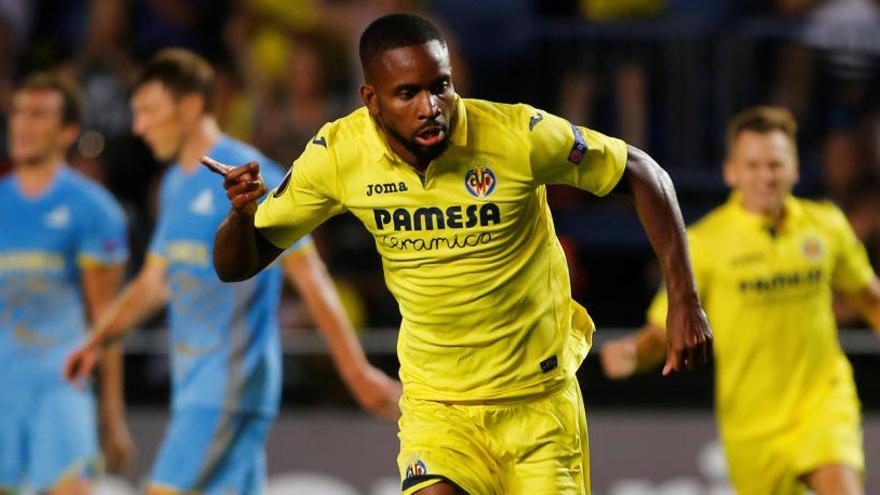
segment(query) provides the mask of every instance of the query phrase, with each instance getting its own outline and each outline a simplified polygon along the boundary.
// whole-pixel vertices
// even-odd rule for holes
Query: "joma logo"
[[[403,181],[398,183],[368,184],[367,189],[367,196],[371,196],[374,194],[386,194],[391,193],[404,192],[408,190],[407,186]]]

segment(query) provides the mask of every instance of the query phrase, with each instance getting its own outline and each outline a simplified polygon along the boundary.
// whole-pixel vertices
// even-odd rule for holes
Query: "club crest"
[[[813,237],[807,237],[802,244],[802,248],[805,258],[810,261],[816,261],[822,258],[824,251],[823,245],[820,239]]]
[[[493,193],[496,187],[497,181],[495,174],[487,165],[475,165],[466,173],[465,180],[465,186],[468,192],[473,196],[482,199],[486,198]]]
[[[429,473],[423,461],[417,459],[417,461],[408,465],[406,471],[405,475],[405,479],[419,476],[423,476]]]

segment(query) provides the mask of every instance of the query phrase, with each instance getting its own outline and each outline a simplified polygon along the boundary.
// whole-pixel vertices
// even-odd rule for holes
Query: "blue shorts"
[[[16,402],[8,402],[4,399],[0,406],[0,489],[16,489],[45,492],[62,481],[75,477],[93,478],[100,464],[96,427],[95,404],[91,392],[77,389],[64,382],[36,390],[28,397]]]
[[[174,411],[151,475],[150,483],[178,491],[194,491],[207,495],[242,495],[261,494],[265,492],[266,466],[264,446],[273,418],[262,415],[247,413],[227,413],[217,409],[205,408],[185,408]]]

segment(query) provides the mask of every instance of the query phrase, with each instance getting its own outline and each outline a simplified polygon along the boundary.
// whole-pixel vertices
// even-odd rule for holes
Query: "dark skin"
[[[389,147],[416,171],[424,174],[431,162],[445,150],[455,115],[455,93],[452,85],[448,54],[442,44],[432,41],[424,44],[393,49],[365,63],[367,82],[360,89],[362,99],[385,136]],[[668,335],[667,358],[663,373],[691,369],[707,362],[712,354],[712,334],[697,294],[687,247],[684,225],[671,181],[665,171],[643,151],[629,146],[625,172],[615,192],[631,198],[660,263],[669,292]],[[259,164],[251,163],[241,167],[225,170],[225,188],[234,208],[218,230],[215,242],[214,263],[219,277],[227,282],[250,278],[272,262],[282,252],[263,238],[254,226],[255,201],[267,191],[259,178]],[[451,484],[440,483],[417,492],[422,495],[459,494]]]

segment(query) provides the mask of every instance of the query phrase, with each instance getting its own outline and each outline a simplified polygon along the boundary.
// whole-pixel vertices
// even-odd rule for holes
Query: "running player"
[[[216,235],[214,265],[223,280],[251,278],[293,243],[329,217],[349,210],[375,237],[389,288],[399,302],[402,318],[398,346],[404,392],[401,404],[399,469],[404,493],[443,494],[462,492],[480,494],[589,493],[588,439],[585,413],[575,373],[590,346],[594,326],[585,309],[571,299],[567,268],[546,201],[546,183],[568,183],[601,196],[616,190],[632,196],[675,296],[670,317],[671,350],[666,372],[695,366],[709,359],[711,334],[695,290],[682,222],[669,177],[646,154],[619,141],[526,105],[506,105],[456,96],[445,38],[431,22],[411,14],[395,14],[375,20],[361,36],[360,54],[366,80],[360,91],[365,107],[321,129],[294,164],[283,183],[257,207],[256,201],[263,191],[255,179],[260,169],[255,163],[240,167],[227,174],[226,185],[234,208]]]
[[[282,268],[298,286],[329,342],[337,367],[360,402],[375,414],[396,419],[400,385],[369,365],[343,311],[327,272],[308,238],[284,255],[280,265],[243,284],[225,284],[218,280],[211,265],[212,237],[228,210],[221,182],[197,161],[205,152],[234,163],[267,159],[253,148],[222,134],[210,112],[212,69],[197,55],[177,48],[161,51],[149,62],[132,95],[133,127],[160,160],[176,162],[167,170],[161,186],[159,219],[144,267],[116,302],[113,310],[97,326],[90,341],[70,357],[66,373],[74,379],[87,373],[100,349],[170,301],[170,316],[173,379],[172,419],[150,478],[149,493],[261,494],[265,476],[264,441],[279,405],[281,356],[276,316],[282,281]],[[266,179],[276,185],[282,172],[269,167]]]
[[[734,190],[727,202],[689,229],[690,246],[698,286],[716,335],[716,410],[734,487],[743,495],[803,493],[808,485],[816,494],[862,494],[864,468],[859,406],[850,365],[839,345],[832,307],[832,290],[845,293],[876,330],[880,328],[880,284],[844,215],[832,203],[803,200],[790,195],[798,176],[795,120],[786,109],[756,106],[733,118],[728,129],[728,153],[724,168],[725,182]],[[608,376],[622,378],[662,362],[665,345],[666,292],[660,291],[649,311],[647,325],[639,333],[609,344],[602,348],[601,361]]]
[[[80,92],[72,82],[44,72],[28,76],[14,92],[9,120],[9,152],[15,169],[0,181],[0,367],[0,391],[0,493],[36,492],[58,494],[89,494],[100,459],[94,399],[91,390],[71,387],[59,373],[67,354],[86,339],[87,321],[94,321],[108,308],[121,280],[128,254],[125,217],[120,206],[103,188],[71,169],[65,162],[66,151],[78,136],[81,113]],[[123,468],[133,448],[124,420],[121,353],[116,346],[104,355],[101,371],[99,415],[106,459],[111,468]]]

